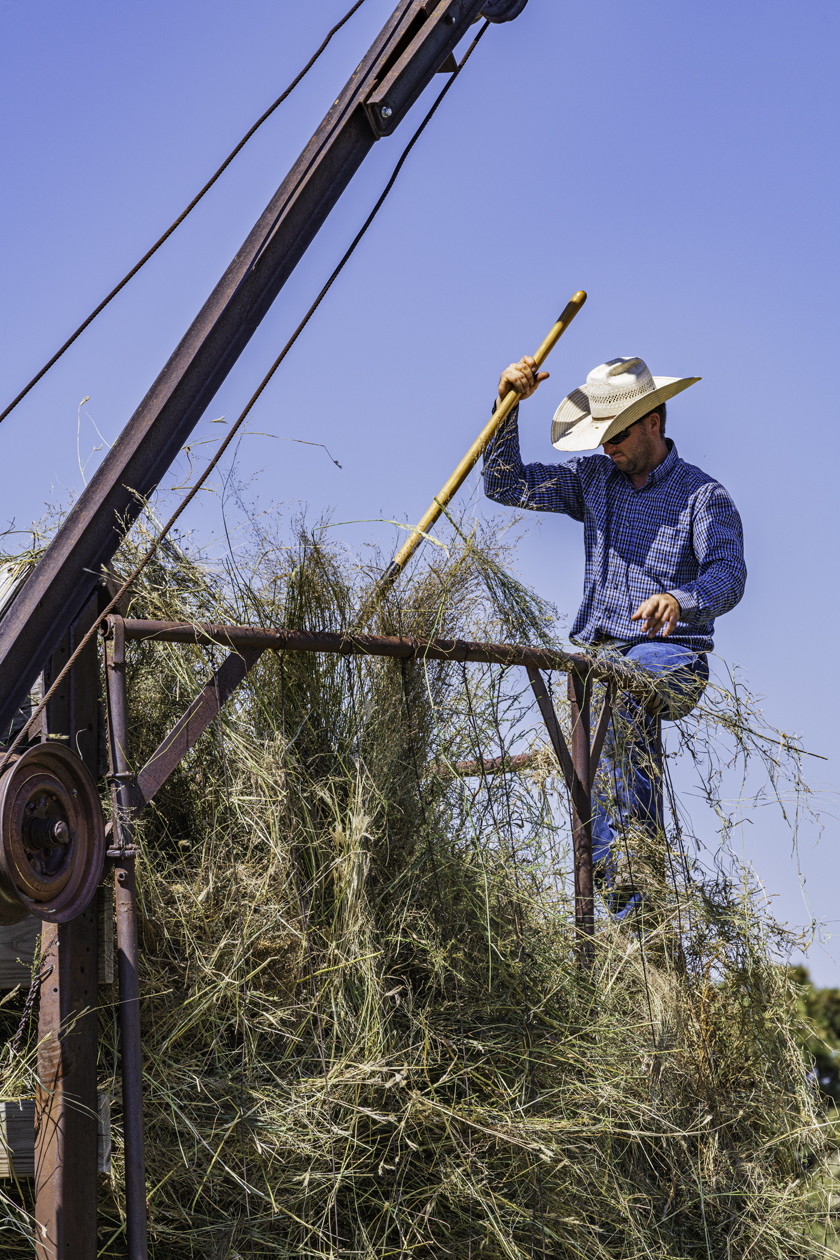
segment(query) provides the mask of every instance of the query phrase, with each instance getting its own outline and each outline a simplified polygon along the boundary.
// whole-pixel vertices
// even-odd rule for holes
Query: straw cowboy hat
[[[646,364],[639,357],[621,357],[602,364],[589,373],[586,384],[571,392],[560,404],[553,419],[551,437],[553,445],[559,450],[578,451],[594,449],[653,410],[658,405],[699,381],[700,377],[678,378],[652,376]]]

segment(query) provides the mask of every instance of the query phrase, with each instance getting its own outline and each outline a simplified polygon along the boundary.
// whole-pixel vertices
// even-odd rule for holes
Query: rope
[[[315,300],[233,425],[199,479],[186,495],[141,560],[79,643],[26,725],[7,749],[0,766],[1,775],[28,729],[59,687],[82,652],[153,557],[170,531],[216,467],[252,409],[341,273],[370,227],[394,185],[406,160],[489,27],[490,23],[486,21],[405,148],[384,190],[367,219]]]
[[[208,181],[183,211],[163,234],[79,326],[52,357],[36,374],[0,415],[0,423],[8,416],[64,354],[95,319],[154,255],[169,238],[209,191],[249,140],[287,98],[316,63],[334,36],[354,14],[365,0],[356,0],[351,9],[328,33],[321,45],[296,77],[276,100],[250,128]]]

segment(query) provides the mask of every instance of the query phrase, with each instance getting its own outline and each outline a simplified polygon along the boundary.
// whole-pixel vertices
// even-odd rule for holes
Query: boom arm
[[[137,518],[141,501],[153,492],[377,138],[390,135],[483,10],[491,21],[504,22],[518,15],[528,0],[402,0],[281,186],[71,512],[0,625],[0,729],[9,722],[67,628],[88,601],[102,567],[116,552],[125,523]]]

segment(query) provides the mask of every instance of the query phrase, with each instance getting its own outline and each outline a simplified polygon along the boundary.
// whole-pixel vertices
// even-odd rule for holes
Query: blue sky
[[[554,406],[596,363],[621,354],[640,354],[657,374],[703,376],[671,409],[668,428],[682,456],[717,476],[730,489],[744,517],[750,578],[744,602],[718,624],[717,651],[743,668],[769,719],[829,759],[806,766],[830,813],[822,839],[803,837],[800,859],[813,912],[840,934],[834,793],[838,784],[837,669],[830,650],[838,614],[835,569],[838,436],[837,59],[840,7],[825,0],[797,4],[589,0],[584,6],[532,0],[519,20],[492,29],[416,149],[376,224],[257,408],[238,463],[260,504],[332,512],[336,521],[418,517],[485,421],[501,367],[535,348],[572,291],[585,287],[590,301],[551,359],[552,379],[522,413],[525,458],[551,459],[548,431]],[[350,0],[120,3],[0,0],[0,138],[5,195],[0,200],[0,400],[9,399],[177,214],[241,135],[300,68]],[[23,527],[82,486],[76,441],[89,477],[100,438],[113,441],[392,8],[390,0],[367,0],[309,77],[233,165],[195,214],[0,430],[4,522]],[[411,119],[372,153],[217,397],[195,439],[219,436],[214,417],[234,417],[363,221],[412,129]],[[537,517],[517,550],[520,572],[572,618],[583,573],[580,528],[571,520]],[[744,843],[781,916],[796,924],[809,918],[785,830],[761,820]],[[840,946],[814,949],[809,966],[820,983],[840,983]],[[336,532],[352,548],[392,538],[388,527],[357,523]],[[191,521],[206,538],[219,530],[218,500],[210,496]],[[325,442],[341,470],[321,450],[259,435]],[[474,511],[493,514],[474,492]]]

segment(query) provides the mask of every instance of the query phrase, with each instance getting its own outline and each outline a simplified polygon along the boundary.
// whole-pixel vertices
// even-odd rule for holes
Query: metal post
[[[45,924],[42,928],[42,975],[38,1022],[38,1087],[35,1105],[35,1215],[40,1231],[34,1250],[40,1260],[72,1256],[74,1260],[97,1260],[97,1105],[96,1082],[97,1038],[97,908],[94,900],[84,913],[67,924]],[[78,661],[65,686],[42,719],[42,734],[62,738],[80,756],[93,775],[97,776],[97,728],[98,668],[95,644]],[[58,671],[97,613],[96,596],[59,645],[44,674],[48,678]]]
[[[115,863],[115,893],[119,988],[119,1014],[125,1161],[127,1260],[148,1260],[142,1079],[142,1058],[137,928],[137,897],[135,855],[132,845],[134,806],[131,775],[127,757],[127,708],[124,623],[121,617],[110,618],[110,638],[106,646],[106,672],[107,676],[111,778],[115,787],[114,846],[118,853]]]
[[[39,1040],[35,1130],[36,1254],[39,1260],[58,1260],[67,1256],[77,1260],[95,1260],[97,1252],[97,1112],[96,1069],[97,1045],[97,909],[95,899],[81,915],[64,925],[44,924],[42,931],[42,970],[48,973],[41,982],[38,1033]]]
[[[584,963],[591,963],[593,956],[592,939],[594,935],[594,898],[592,844],[592,797],[590,735],[590,707],[592,680],[588,675],[585,681],[570,671],[568,675],[568,692],[571,714],[571,744],[573,765],[581,784],[586,805],[586,816],[582,816],[573,803],[573,827],[576,929],[579,935],[579,956]]]
[[[97,1252],[97,922],[97,908],[95,899],[80,916],[64,924],[44,923],[41,933],[42,976],[39,1008],[35,1142],[35,1216],[39,1229],[35,1247],[38,1260],[54,1260],[72,1256],[74,1260],[95,1260]],[[97,711],[98,669],[95,644],[83,655],[47,714],[42,733],[64,738],[97,776]],[[61,643],[46,672],[60,670],[75,642],[85,633],[97,611],[94,599]]]

